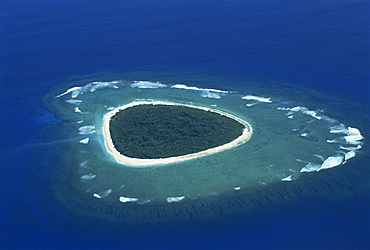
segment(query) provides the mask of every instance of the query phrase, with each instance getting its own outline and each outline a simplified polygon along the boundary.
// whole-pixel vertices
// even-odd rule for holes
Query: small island
[[[149,100],[143,100],[133,102],[115,109],[105,115],[103,123],[103,133],[107,150],[120,163],[135,166],[144,166],[169,163],[191,159],[219,152],[236,146],[248,141],[252,134],[252,127],[245,121],[231,114],[215,109],[186,104]]]

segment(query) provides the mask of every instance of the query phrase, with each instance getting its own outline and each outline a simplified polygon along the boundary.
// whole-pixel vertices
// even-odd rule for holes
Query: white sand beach
[[[143,167],[153,165],[165,164],[188,160],[208,155],[229,149],[242,144],[246,142],[251,138],[253,131],[251,125],[245,121],[235,116],[219,110],[210,108],[178,103],[152,100],[138,100],[125,105],[121,106],[107,113],[103,118],[103,133],[105,146],[107,150],[119,163],[132,166],[139,166]],[[133,158],[127,157],[119,153],[115,148],[110,135],[109,126],[110,121],[111,117],[121,110],[138,105],[145,105],[143,104],[164,105],[185,106],[213,112],[223,115],[242,123],[245,127],[241,136],[230,142],[226,144],[220,146],[195,153],[174,157],[154,159],[143,159]]]

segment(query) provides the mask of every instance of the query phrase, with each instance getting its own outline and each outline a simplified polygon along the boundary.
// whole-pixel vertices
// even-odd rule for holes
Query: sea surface
[[[370,93],[369,2],[364,0],[296,1],[281,0],[207,1],[186,0],[88,1],[84,0],[64,1],[3,0],[0,4],[0,92],[1,111],[0,122],[1,140],[0,167],[2,173],[0,179],[0,249],[370,249],[370,244],[370,169]],[[127,80],[160,81],[170,85],[183,84],[199,88],[229,91],[234,94],[262,96],[288,106],[302,103],[311,110],[319,110],[340,123],[359,129],[363,137],[360,152],[346,164],[314,174],[309,178],[319,190],[330,187],[329,195],[312,192],[286,201],[261,206],[259,210],[249,210],[202,219],[173,220],[157,223],[117,223],[67,209],[56,197],[52,187],[57,177],[55,169],[61,153],[69,149],[63,148],[70,132],[65,127],[72,123],[45,103],[45,96],[58,89],[60,95],[76,82],[80,86],[89,82],[84,79],[105,80],[114,76],[123,77]],[[209,95],[206,103],[217,102],[217,95]],[[336,182],[347,173],[346,181]],[[227,96],[222,101],[231,105]],[[171,98],[180,97],[169,92]],[[290,150],[282,153],[289,157]]]

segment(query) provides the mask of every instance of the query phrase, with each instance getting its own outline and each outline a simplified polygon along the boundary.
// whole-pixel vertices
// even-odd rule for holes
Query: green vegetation
[[[116,149],[123,155],[134,158],[149,159],[163,158],[172,157],[194,153],[219,146],[232,141],[241,135],[244,129],[244,125],[228,117],[212,112],[184,106],[143,104],[135,106],[119,111],[111,118],[110,125],[110,132],[113,143]]]

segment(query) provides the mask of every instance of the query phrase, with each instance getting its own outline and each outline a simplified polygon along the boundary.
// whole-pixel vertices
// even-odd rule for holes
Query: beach
[[[166,164],[184,161],[201,157],[219,152],[235,147],[244,143],[248,141],[251,137],[253,133],[253,129],[249,123],[235,116],[225,112],[215,109],[204,107],[192,105],[152,100],[137,100],[125,105],[119,107],[111,111],[104,115],[103,120],[103,125],[102,130],[104,138],[104,143],[107,150],[115,159],[119,163],[132,166],[142,167],[154,165]],[[244,125],[244,129],[242,135],[230,142],[226,144],[220,146],[195,153],[175,157],[152,159],[143,159],[133,158],[127,157],[119,153],[114,146],[113,142],[111,138],[109,129],[110,119],[118,112],[125,109],[138,105],[150,105],[148,104],[157,105],[161,105],[184,106],[200,109],[206,111],[211,111],[235,120]]]

